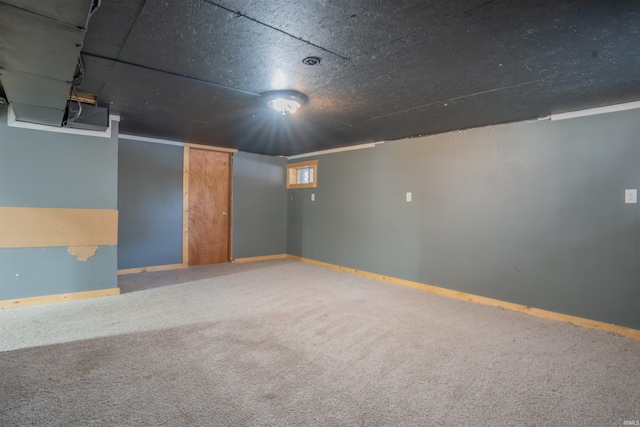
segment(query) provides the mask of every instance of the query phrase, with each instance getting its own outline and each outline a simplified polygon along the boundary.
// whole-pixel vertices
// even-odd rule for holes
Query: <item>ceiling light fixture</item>
[[[289,113],[294,113],[302,106],[308,102],[308,97],[302,93],[292,90],[285,90],[279,91],[268,92],[262,95],[266,100],[267,106],[275,110],[281,112],[283,116]]]

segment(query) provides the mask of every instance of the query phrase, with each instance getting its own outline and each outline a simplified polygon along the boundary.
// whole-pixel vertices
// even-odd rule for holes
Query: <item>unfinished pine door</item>
[[[192,148],[189,148],[188,165],[188,265],[196,265],[222,263],[230,260],[230,199],[231,153]]]

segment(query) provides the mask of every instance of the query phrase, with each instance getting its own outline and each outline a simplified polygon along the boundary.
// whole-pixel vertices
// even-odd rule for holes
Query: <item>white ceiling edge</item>
[[[384,143],[384,141],[380,142],[370,143],[325,150],[321,151],[312,152],[291,156],[277,156],[280,157],[284,157],[288,159],[294,159],[320,155],[362,149],[375,147],[376,145]],[[148,142],[176,146],[184,146],[183,142],[158,138],[145,137],[127,134],[119,134],[119,139]]]
[[[86,130],[42,125],[26,122],[17,121],[11,105],[9,105],[8,126],[15,127],[40,130],[54,132],[103,137],[111,137],[111,121],[120,121],[120,116],[110,114],[110,124],[106,131],[92,131]],[[640,109],[640,101],[636,101],[627,103],[617,104],[607,106],[555,114],[531,120],[527,120],[524,122],[543,121],[548,120],[555,121],[581,117],[635,109]],[[387,141],[376,142],[305,153],[291,156],[277,156],[286,158],[289,160],[355,150],[372,148]],[[172,140],[139,136],[127,134],[118,134],[119,139],[139,141],[163,144],[177,146],[184,146],[183,142]]]
[[[635,109],[640,109],[640,101],[636,101],[634,102],[624,103],[589,109],[568,112],[556,114],[551,114],[548,120],[555,121],[588,116]]]
[[[287,160],[309,157],[348,151],[358,150],[362,149],[373,148],[378,145],[382,144],[387,141],[379,141],[381,142],[376,142],[357,145],[341,147],[340,148],[330,149],[312,152],[290,156],[286,156]]]
[[[119,134],[119,139],[131,140],[138,141],[155,143],[168,145],[179,146],[184,146],[183,142],[177,141],[158,138],[145,137],[127,134]]]
[[[112,130],[111,122],[114,121],[119,122],[121,116],[109,114],[109,125],[105,131],[94,131],[82,129],[77,129],[65,127],[58,127],[20,121],[17,120],[11,104],[8,106],[7,125],[11,127],[52,132],[76,135],[91,136],[98,137],[111,138]]]

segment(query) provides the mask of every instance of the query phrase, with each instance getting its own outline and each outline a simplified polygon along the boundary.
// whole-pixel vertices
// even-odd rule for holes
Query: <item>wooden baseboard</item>
[[[281,259],[285,259],[289,257],[289,255],[285,254],[278,254],[276,255],[259,256],[253,257],[236,258],[233,263],[242,263],[253,262],[271,260]]]
[[[1,309],[51,303],[57,302],[78,300],[101,297],[120,295],[120,288],[112,288],[110,289],[106,289],[71,293],[42,296],[22,298],[10,300],[4,300],[0,301],[0,309]]]
[[[310,264],[321,266],[370,278],[425,291],[444,296],[476,303],[498,307],[517,312],[523,313],[550,320],[559,321],[568,323],[583,327],[612,332],[627,337],[640,340],[640,330],[630,328],[565,314],[508,302],[452,290],[434,286],[364,271],[323,262],[287,254],[286,258]]]
[[[188,266],[182,263],[178,264],[162,265],[145,267],[126,269],[118,270],[118,275],[124,275],[145,272],[150,272],[170,270],[185,268]]]

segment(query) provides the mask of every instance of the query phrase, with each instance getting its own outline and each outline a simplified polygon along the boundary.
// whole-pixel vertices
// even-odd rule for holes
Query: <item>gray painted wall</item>
[[[555,122],[519,123],[386,143],[375,148],[321,156],[318,164],[319,188],[288,191],[288,253],[321,261],[611,323],[640,329],[640,210],[637,204],[624,204],[624,189],[640,187],[640,112],[630,111]],[[413,202],[405,202],[405,192],[412,192]],[[316,194],[316,202],[309,200],[312,193]]]
[[[233,175],[233,259],[237,258],[281,254],[286,253],[287,245],[287,192],[285,183],[286,159],[239,152],[234,154]]]
[[[182,233],[183,147],[146,142],[120,139],[118,159],[118,202],[119,218],[118,241],[118,269],[123,269],[182,263]]]
[[[0,249],[0,300],[16,299],[29,297],[117,288],[116,266],[117,250],[116,246],[99,246],[95,254],[86,261],[78,261],[77,257],[69,254],[66,247],[26,248]]]
[[[118,147],[117,143],[118,123],[113,123],[112,138],[73,135],[9,127],[7,123],[7,111],[4,107],[0,112],[0,206],[68,208],[117,209],[117,165]],[[95,254],[86,261],[78,261],[76,256],[69,254],[66,247],[26,248],[0,248],[0,300],[113,288],[117,287],[116,262],[117,246],[99,246]]]
[[[6,108],[0,110],[0,206],[111,209],[117,209],[117,122],[113,123],[112,138],[92,137],[10,127],[7,124]]]

